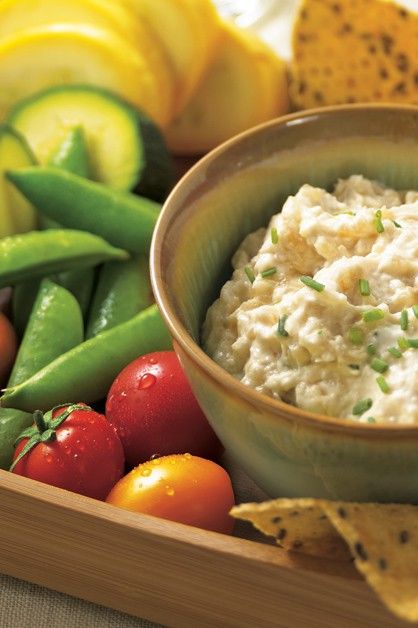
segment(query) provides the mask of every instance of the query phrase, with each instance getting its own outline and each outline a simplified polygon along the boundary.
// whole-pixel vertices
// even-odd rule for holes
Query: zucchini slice
[[[36,213],[33,207],[26,199],[4,176],[5,170],[21,168],[36,164],[35,159],[30,149],[25,140],[20,134],[10,127],[6,125],[0,125],[0,238],[3,237],[32,230],[36,228],[37,220]]]
[[[158,201],[163,200],[171,186],[173,173],[171,160],[161,133],[149,117],[132,106],[115,94],[104,89],[86,85],[64,85],[45,89],[21,101],[9,112],[8,123],[24,135],[41,164],[48,164],[70,130],[80,126],[83,130],[87,144],[92,179],[106,184],[115,189],[126,191],[134,190],[143,195]]]

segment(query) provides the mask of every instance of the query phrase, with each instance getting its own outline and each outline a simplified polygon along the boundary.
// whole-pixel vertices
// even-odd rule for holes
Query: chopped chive
[[[392,220],[392,221],[395,226],[395,227],[400,228],[402,228],[402,225],[397,222],[396,220]]]
[[[409,320],[408,317],[408,311],[405,309],[404,308],[401,312],[400,319],[400,325],[402,330],[405,331],[408,329]]]
[[[356,371],[360,370],[360,365],[358,364],[349,364],[348,367],[354,370],[358,370]]]
[[[374,358],[373,358],[370,364],[371,368],[376,371],[380,373],[382,373],[386,372],[389,367],[389,364],[384,360],[380,358],[376,357]]]
[[[394,347],[390,347],[386,350],[393,356],[397,358],[401,358],[402,357],[402,353],[398,348]]]
[[[371,356],[375,355],[377,351],[377,349],[375,345],[373,344],[368,344],[366,349],[368,354]]]
[[[289,335],[285,328],[286,321],[288,317],[287,315],[283,315],[283,316],[279,318],[279,320],[277,328],[277,332],[280,336],[285,337],[289,336]]]
[[[374,322],[382,319],[386,316],[385,315],[384,311],[378,308],[369,310],[363,312],[362,317],[365,322]]]
[[[271,230],[271,240],[272,244],[277,244],[278,242],[278,233],[276,227],[272,227]]]
[[[364,340],[364,334],[362,330],[360,328],[356,327],[351,327],[348,331],[348,337],[351,343],[355,345],[359,345],[363,344]]]
[[[386,394],[390,392],[390,387],[385,378],[381,375],[376,378],[376,382],[381,390],[382,392]]]
[[[359,279],[359,289],[362,296],[369,296],[371,292],[370,291],[370,286],[368,280],[364,279]]]
[[[361,415],[372,407],[373,402],[371,398],[367,398],[357,402],[354,406],[352,410],[353,415],[361,416]]]
[[[418,339],[407,339],[408,347],[413,348],[418,348]]]
[[[384,232],[384,226],[381,219],[382,217],[382,212],[381,210],[377,210],[375,214],[374,225],[377,232],[380,233]]]
[[[253,269],[249,266],[246,266],[244,269],[246,275],[250,282],[252,283],[255,281],[255,277]]]
[[[398,345],[401,350],[407,350],[410,346],[408,341],[405,337],[401,337],[397,339],[397,341]]]
[[[268,277],[273,275],[277,272],[277,268],[275,267],[271,267],[261,272],[261,275],[263,278]]]
[[[371,423],[376,423],[376,419],[372,416],[370,416],[367,418],[367,422],[373,424]]]
[[[415,317],[418,318],[418,305],[413,305],[412,308],[413,312]]]
[[[319,292],[321,292],[325,289],[325,285],[314,280],[312,277],[308,276],[301,276],[299,280],[307,286]]]

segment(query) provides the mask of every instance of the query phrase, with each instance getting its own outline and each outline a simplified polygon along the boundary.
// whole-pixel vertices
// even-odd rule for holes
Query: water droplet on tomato
[[[166,490],[166,495],[169,496],[173,496],[175,493],[174,489],[171,487],[167,485],[165,488]]]
[[[45,460],[47,463],[51,463],[52,461],[52,457],[49,453],[45,454]]]
[[[145,468],[141,470],[141,475],[145,477],[147,477],[151,475],[151,469],[147,468]]]
[[[188,460],[192,458],[192,455],[189,453],[185,453],[183,457]]]
[[[77,453],[76,452],[73,456],[74,459],[77,459],[79,457]]]
[[[157,362],[156,358],[152,357],[150,359],[149,357],[149,362],[152,364],[156,364]]]
[[[151,460],[151,463],[156,466],[160,464],[161,461],[160,458],[155,458]]]
[[[149,373],[145,373],[140,379],[138,383],[138,389],[146,389],[151,387],[155,384],[156,380],[156,378],[153,374]]]

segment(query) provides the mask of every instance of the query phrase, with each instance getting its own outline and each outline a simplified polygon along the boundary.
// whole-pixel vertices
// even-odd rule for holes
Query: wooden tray
[[[288,554],[275,546],[209,532],[147,516],[131,513],[112,506],[0,470],[0,572],[169,626],[217,627],[224,626],[275,626],[287,628],[324,628],[396,627],[409,625],[396,619],[383,607],[374,594],[360,578],[351,564]]]

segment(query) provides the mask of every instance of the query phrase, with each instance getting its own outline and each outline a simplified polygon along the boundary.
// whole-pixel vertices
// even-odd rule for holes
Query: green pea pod
[[[12,318],[14,328],[19,338],[22,338],[24,333],[37,295],[39,290],[41,279],[35,279],[33,280],[28,280],[18,284],[14,287],[12,297]]]
[[[84,337],[84,331],[83,320],[79,304],[71,292],[48,279],[43,279],[31,313],[25,333],[22,340],[8,384],[9,387],[15,386],[28,379],[62,354],[68,351],[82,342]]]
[[[79,303],[83,317],[84,318],[87,314],[90,305],[94,282],[95,282],[95,268],[83,268],[59,273],[54,276],[54,280],[73,294]],[[124,262],[114,262],[116,265],[126,263]]]
[[[101,269],[89,316],[86,333],[87,339],[130,319],[153,302],[149,276],[148,259],[144,256],[139,256],[125,262],[109,262],[104,264]]]
[[[79,126],[71,128],[49,160],[49,165],[60,168],[64,170],[83,177],[88,178],[90,174],[90,168],[87,145],[83,127]]]
[[[7,237],[0,240],[0,287],[11,286],[26,280],[76,268],[93,266],[107,260],[115,259],[124,260],[130,256],[124,251],[113,247],[101,238],[92,234],[81,231],[60,229],[56,230],[52,229],[44,231],[36,231]]]
[[[86,341],[62,355],[22,384],[7,389],[0,401],[3,407],[12,407],[28,411],[36,409],[46,410],[61,403],[82,401],[88,403],[104,399],[116,375],[129,363],[140,355],[155,351],[171,349],[171,339],[155,303],[128,321],[96,336]]]
[[[0,408],[0,468],[3,469],[8,470],[12,463],[14,451],[14,444],[21,432],[29,427],[33,424],[33,418],[32,414],[11,408]]]
[[[87,144],[84,131],[81,125],[71,128],[49,160],[49,165],[60,168],[86,178],[90,177],[90,166],[89,162]],[[40,213],[39,222],[40,229],[60,228],[60,224],[56,221]]]
[[[145,253],[149,250],[152,234],[160,208],[158,203],[130,193],[114,190],[100,183],[94,182],[56,168],[40,167],[31,167],[7,172],[6,176],[33,205],[42,213],[69,228],[78,228],[100,236],[115,246],[134,252]]]

